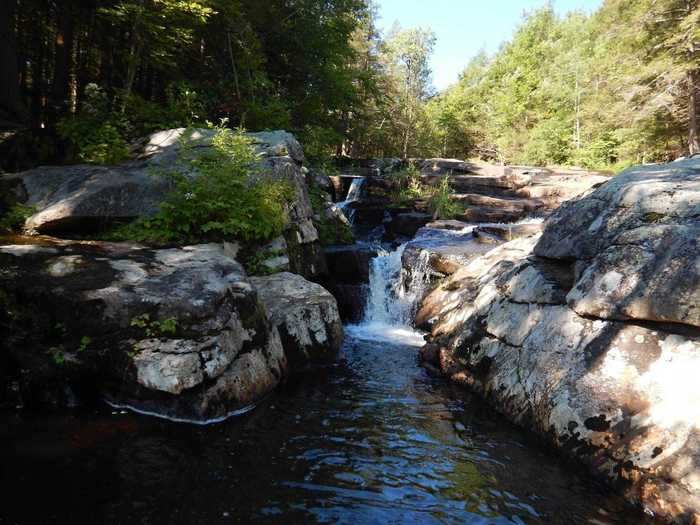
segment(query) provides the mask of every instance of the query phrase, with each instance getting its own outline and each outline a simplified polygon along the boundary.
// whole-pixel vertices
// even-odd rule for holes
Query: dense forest
[[[423,156],[476,157],[507,163],[567,164],[598,168],[669,159],[698,151],[698,70],[700,66],[700,3],[696,0],[608,0],[590,17],[576,12],[560,18],[550,6],[526,15],[513,37],[492,56],[482,53],[471,61],[456,84],[440,94],[432,88],[429,61],[436,37],[429,29],[393,27],[383,35],[377,28],[377,8],[366,0],[4,0],[0,7],[0,92],[3,168],[10,171],[43,162],[116,162],[127,154],[129,142],[156,129],[221,121],[253,130],[284,128],[297,133],[311,159],[322,160],[332,155],[368,156]]]

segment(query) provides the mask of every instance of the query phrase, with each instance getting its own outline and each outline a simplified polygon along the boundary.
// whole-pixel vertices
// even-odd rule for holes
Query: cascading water
[[[404,243],[392,251],[380,250],[378,254],[371,262],[368,291],[363,322],[348,327],[349,332],[358,338],[391,340],[419,346],[424,343],[423,336],[412,327],[412,323],[418,301],[422,298],[429,284],[429,252],[421,252],[410,272],[403,268],[402,257],[408,243]]]
[[[428,229],[412,240],[402,244],[392,251],[380,248],[376,257],[371,261],[368,290],[363,321],[356,325],[347,326],[348,333],[358,338],[396,341],[411,345],[422,345],[424,341],[422,335],[412,327],[416,311],[420,301],[428,291],[433,273],[430,267],[430,248],[433,244],[444,247],[446,240],[453,239],[458,244],[465,235],[470,235],[477,225],[466,225],[462,230],[448,230]],[[416,245],[424,249],[419,249],[417,256],[410,264],[410,269],[405,268],[402,259],[407,246]],[[511,224],[486,223],[482,226],[512,226],[542,222],[542,218],[528,218]]]
[[[359,201],[362,195],[362,192],[365,181],[365,177],[355,177],[352,181],[345,200],[337,203],[337,207],[341,210],[352,225],[355,213],[355,209],[348,207],[351,203]]]

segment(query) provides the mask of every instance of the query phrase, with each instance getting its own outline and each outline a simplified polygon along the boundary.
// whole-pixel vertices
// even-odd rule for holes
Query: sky
[[[459,75],[470,59],[483,49],[490,53],[497,51],[501,43],[509,39],[520,22],[525,11],[531,11],[547,4],[547,0],[378,0],[379,12],[379,28],[387,32],[396,20],[404,28],[420,26],[432,28],[437,37],[436,47],[432,61],[433,81],[436,88],[441,91],[457,80]],[[573,10],[594,11],[602,4],[602,0],[551,0],[552,5],[557,12],[563,14]]]

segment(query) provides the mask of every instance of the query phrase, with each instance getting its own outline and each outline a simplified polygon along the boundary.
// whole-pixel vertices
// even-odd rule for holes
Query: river
[[[444,523],[491,524],[641,524],[646,517],[579,472],[581,468],[564,462],[548,449],[492,411],[482,401],[419,368],[416,357],[421,337],[405,324],[413,297],[401,291],[397,252],[384,252],[373,262],[367,318],[362,324],[349,327],[340,357],[333,366],[309,370],[297,376],[250,413],[210,426],[175,423],[100,406],[69,413],[49,415],[18,412],[2,417],[0,459],[3,490],[0,523],[262,523],[419,524]]]

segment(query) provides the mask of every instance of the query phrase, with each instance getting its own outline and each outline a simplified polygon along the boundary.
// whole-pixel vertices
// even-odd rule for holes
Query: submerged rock
[[[431,367],[483,396],[512,420],[538,433],[612,483],[631,500],[663,519],[684,524],[700,521],[700,410],[700,388],[696,385],[700,367],[700,256],[697,219],[700,214],[700,161],[693,159],[681,162],[629,169],[584,197],[564,204],[547,222],[543,233],[510,241],[471,261],[435,288],[423,301],[416,321],[431,328],[431,345],[421,354]]]

